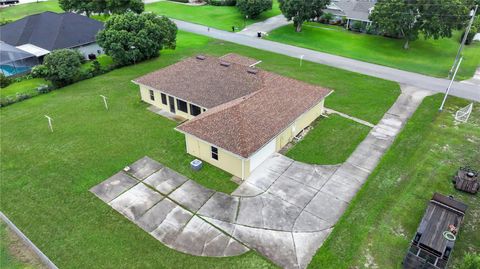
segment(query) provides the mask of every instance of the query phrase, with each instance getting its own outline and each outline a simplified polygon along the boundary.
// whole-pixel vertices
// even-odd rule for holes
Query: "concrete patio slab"
[[[295,232],[316,232],[324,230],[331,227],[332,223],[328,221],[322,219],[305,210],[303,210],[296,220],[292,231]]]
[[[215,219],[229,222],[233,223],[235,220],[237,214],[237,210],[239,201],[240,198],[229,195],[217,192],[202,206],[198,212],[199,215],[210,217]]]
[[[249,247],[255,249],[271,260],[272,260],[283,268],[298,268],[292,233],[288,232],[277,231],[253,228],[242,226],[237,226],[233,235],[236,238],[243,242]]]
[[[293,235],[295,246],[295,251],[297,256],[298,262],[298,268],[306,268],[310,262],[316,251],[323,243],[334,228],[330,228],[320,232],[308,233],[293,233]]]
[[[233,196],[246,197],[251,197],[259,195],[265,191],[248,182],[243,182],[232,194]]]
[[[175,241],[178,235],[185,226],[193,216],[193,214],[179,206],[175,206],[169,213],[161,224],[154,230],[150,234],[157,239],[166,245],[173,248],[173,244]]]
[[[215,191],[206,188],[191,180],[189,180],[182,185],[172,193],[168,196],[173,200],[186,208],[191,211],[194,212],[198,211],[210,198],[215,192]]]
[[[165,167],[149,176],[143,182],[154,188],[164,195],[166,195],[170,193],[176,189],[181,185],[189,179],[185,177],[168,168]]]
[[[286,201],[301,208],[305,207],[308,202],[315,196],[317,190],[296,181],[292,179],[285,174],[284,174],[275,181],[269,189],[268,192],[273,195],[277,196]],[[312,172],[313,175],[313,169]]]
[[[124,192],[132,187],[138,183],[138,181],[132,178],[122,171],[116,174],[103,182],[91,188],[90,191],[93,193],[99,198],[105,202],[108,203],[117,197]]]
[[[149,233],[156,229],[167,217],[177,205],[168,199],[164,199],[156,204],[154,206],[144,213],[142,217],[138,219],[136,223],[143,229]]]
[[[155,172],[159,170],[164,166],[162,165],[156,161],[146,156],[141,159],[135,162],[128,167],[131,169],[126,172],[128,173],[139,180],[143,180]]]
[[[164,198],[161,194],[155,192],[143,184],[140,183],[133,187],[116,198],[108,204],[118,211],[124,215],[131,220],[135,220],[142,216],[142,215],[154,205]]]
[[[329,194],[320,191],[312,200],[307,206],[305,210],[314,215],[332,224],[334,224],[343,213],[347,209],[348,203]]]

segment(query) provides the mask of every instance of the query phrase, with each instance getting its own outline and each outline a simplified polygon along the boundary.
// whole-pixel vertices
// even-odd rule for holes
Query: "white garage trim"
[[[251,172],[257,167],[270,156],[274,153],[275,153],[276,147],[276,139],[274,139],[271,141],[261,149],[251,156],[250,161],[250,172]]]

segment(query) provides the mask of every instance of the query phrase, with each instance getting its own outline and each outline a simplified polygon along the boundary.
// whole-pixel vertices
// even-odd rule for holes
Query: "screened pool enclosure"
[[[13,76],[19,74],[25,73],[30,71],[32,67],[38,64],[38,58],[34,55],[25,51],[24,51],[0,41],[0,72],[7,76]]]

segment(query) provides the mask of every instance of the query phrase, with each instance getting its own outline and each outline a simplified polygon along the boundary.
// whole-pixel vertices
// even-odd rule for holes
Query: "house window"
[[[179,110],[183,112],[188,113],[187,103],[184,101],[177,99],[177,104],[178,110]]]
[[[155,99],[154,95],[154,91],[153,90],[149,90],[150,98],[150,100],[154,101]]]
[[[197,105],[190,104],[190,114],[194,116],[196,116],[200,114],[201,114],[201,110],[200,107],[196,106]]]
[[[163,93],[161,93],[161,98],[162,104],[167,105],[167,96]]]
[[[211,148],[211,155],[213,159],[218,160],[218,148],[217,148],[213,146]]]

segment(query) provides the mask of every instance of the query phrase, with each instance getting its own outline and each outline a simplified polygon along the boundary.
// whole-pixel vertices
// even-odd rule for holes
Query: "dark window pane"
[[[153,90],[149,90],[150,98],[153,102],[155,99],[154,95],[154,91]]]
[[[211,155],[213,159],[218,160],[218,148],[212,146],[211,149]]]
[[[201,110],[200,107],[196,106],[197,105],[190,104],[190,114],[194,116],[196,116],[200,114],[201,114]]]
[[[167,105],[167,96],[163,93],[161,93],[161,98],[162,104]]]
[[[186,102],[181,100],[177,99],[177,104],[178,110],[182,111],[183,112],[188,113],[187,104]]]

